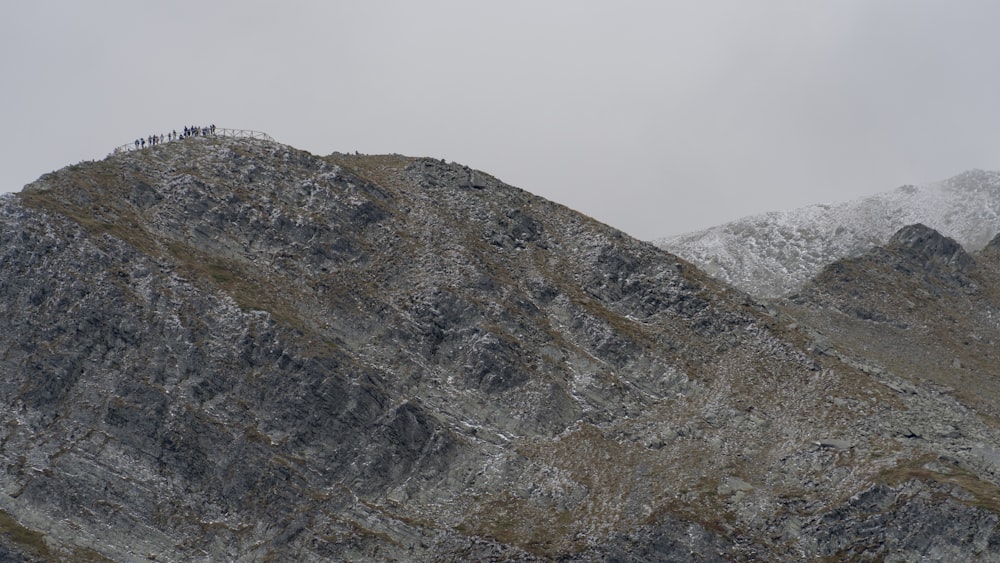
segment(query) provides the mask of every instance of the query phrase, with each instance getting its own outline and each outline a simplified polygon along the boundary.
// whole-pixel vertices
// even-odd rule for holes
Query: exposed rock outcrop
[[[959,272],[966,272],[974,262],[961,245],[954,240],[944,236],[932,229],[921,224],[916,224],[903,228],[891,237],[887,246],[891,248],[908,250],[929,267],[943,267]]]

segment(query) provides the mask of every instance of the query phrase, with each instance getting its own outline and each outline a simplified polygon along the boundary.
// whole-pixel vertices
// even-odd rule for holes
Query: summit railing
[[[269,135],[263,132],[251,130],[237,129],[217,128],[215,134],[228,137],[247,138],[259,139],[272,142],[276,141]]]
[[[209,137],[218,136],[238,138],[248,138],[276,142],[271,136],[264,132],[253,130],[224,128],[218,127],[204,127],[206,128],[191,128],[191,132],[186,135],[174,132],[167,134],[149,136],[144,139],[140,138],[131,143],[127,143],[114,148],[110,154],[120,154],[151,147],[160,144],[183,141],[193,137]],[[144,143],[140,141],[152,140]]]

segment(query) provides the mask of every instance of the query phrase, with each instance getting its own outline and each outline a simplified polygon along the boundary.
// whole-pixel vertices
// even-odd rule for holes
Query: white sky
[[[646,240],[703,228],[754,213],[850,199],[903,185],[943,179],[971,168],[1000,169],[1000,2],[895,0],[485,1],[256,1],[34,0],[2,3],[0,21],[0,191],[15,191],[44,173],[83,160],[103,158],[117,144],[192,124],[262,130],[284,143],[322,155],[335,151],[433,156],[479,168],[504,181],[566,205]]]

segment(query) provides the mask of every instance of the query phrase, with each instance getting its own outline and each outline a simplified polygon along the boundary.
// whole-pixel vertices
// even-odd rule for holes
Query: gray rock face
[[[903,486],[902,490],[881,486],[875,486],[851,498],[846,505],[814,522],[817,539],[817,556],[834,558],[838,560],[853,560],[874,558],[887,551],[892,552],[896,561],[993,561],[996,555],[996,545],[1000,542],[996,514],[971,511],[958,500],[949,500],[944,507],[938,506],[920,515],[928,508],[929,496],[935,492],[950,496],[952,492],[947,487],[932,483],[928,489],[916,493]],[[843,538],[853,538],[849,542]]]
[[[957,242],[922,224],[916,224],[902,228],[889,240],[888,247],[910,250],[928,266],[937,266],[944,267],[959,271],[966,271],[974,261]]]
[[[996,558],[996,430],[980,416],[992,403],[971,403],[938,380],[907,377],[860,354],[817,316],[811,294],[765,307],[669,254],[469,168],[434,160],[391,156],[316,156],[261,140],[203,137],[123,154],[47,174],[16,196],[0,197],[0,508],[0,556],[13,560],[485,560],[787,560],[851,554],[890,559],[922,555]],[[974,283],[946,292],[954,305],[991,291],[990,269],[978,266],[962,274]],[[954,355],[965,369],[988,373],[987,360]],[[965,526],[940,528],[947,518]]]

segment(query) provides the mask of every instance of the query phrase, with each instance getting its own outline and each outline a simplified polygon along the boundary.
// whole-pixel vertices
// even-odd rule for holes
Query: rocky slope
[[[843,258],[856,257],[873,248],[887,243],[891,236],[903,226],[922,223],[956,240],[971,251],[981,249],[1000,229],[1000,172],[973,170],[944,181],[920,186],[904,186],[892,191],[838,205],[816,205],[786,212],[775,212],[749,217],[702,231],[657,240],[656,245],[691,261],[706,271],[758,297],[776,297],[794,292],[831,262]]]
[[[890,322],[843,312],[830,321],[821,311],[854,307],[824,288],[766,307],[665,252],[474,170],[436,160],[393,156],[315,156],[269,141],[205,137],[171,143],[61,170],[0,201],[0,555],[10,560],[645,560],[706,561],[847,558],[991,560],[1000,557],[999,496],[992,444],[1000,443],[990,397],[980,399],[949,383],[947,370],[919,376],[866,351],[834,330],[841,315],[858,324]],[[982,312],[962,327],[979,335],[957,360],[977,379],[997,376],[987,359],[971,360],[992,341],[998,269],[986,251],[974,258],[955,252],[939,269],[960,268],[980,293],[953,290],[954,306]],[[891,283],[937,288],[915,257]]]
[[[918,223],[900,230],[885,247],[879,247],[857,258],[842,260],[831,265],[789,300],[778,302],[781,307],[802,319],[824,339],[836,341],[839,349],[864,363],[866,370],[890,371],[914,383],[926,382],[950,393],[985,420],[1000,420],[1000,397],[993,383],[999,372],[997,353],[1000,339],[1000,235],[980,252],[970,256],[956,241]],[[912,428],[911,437],[921,438],[934,432]]]
[[[919,444],[939,453],[937,457],[911,469],[891,471],[890,482],[917,476],[939,485],[956,486],[976,497],[974,504],[994,512],[1000,507],[1000,490],[995,486],[1000,469],[1000,445],[996,441],[996,429],[1000,423],[1000,396],[995,385],[1000,374],[997,353],[1000,336],[1000,236],[995,237],[982,251],[970,255],[955,241],[919,223],[902,229],[886,244],[859,257],[835,262],[791,298],[774,302],[784,318],[793,318],[813,342],[812,348],[861,369],[893,390],[909,411],[893,413],[899,417],[891,429],[900,443]],[[950,532],[980,544],[979,558],[992,549],[974,524],[967,531],[941,522]],[[965,560],[969,555],[930,550],[922,556],[930,560]],[[988,527],[995,526],[996,514],[990,515]]]

